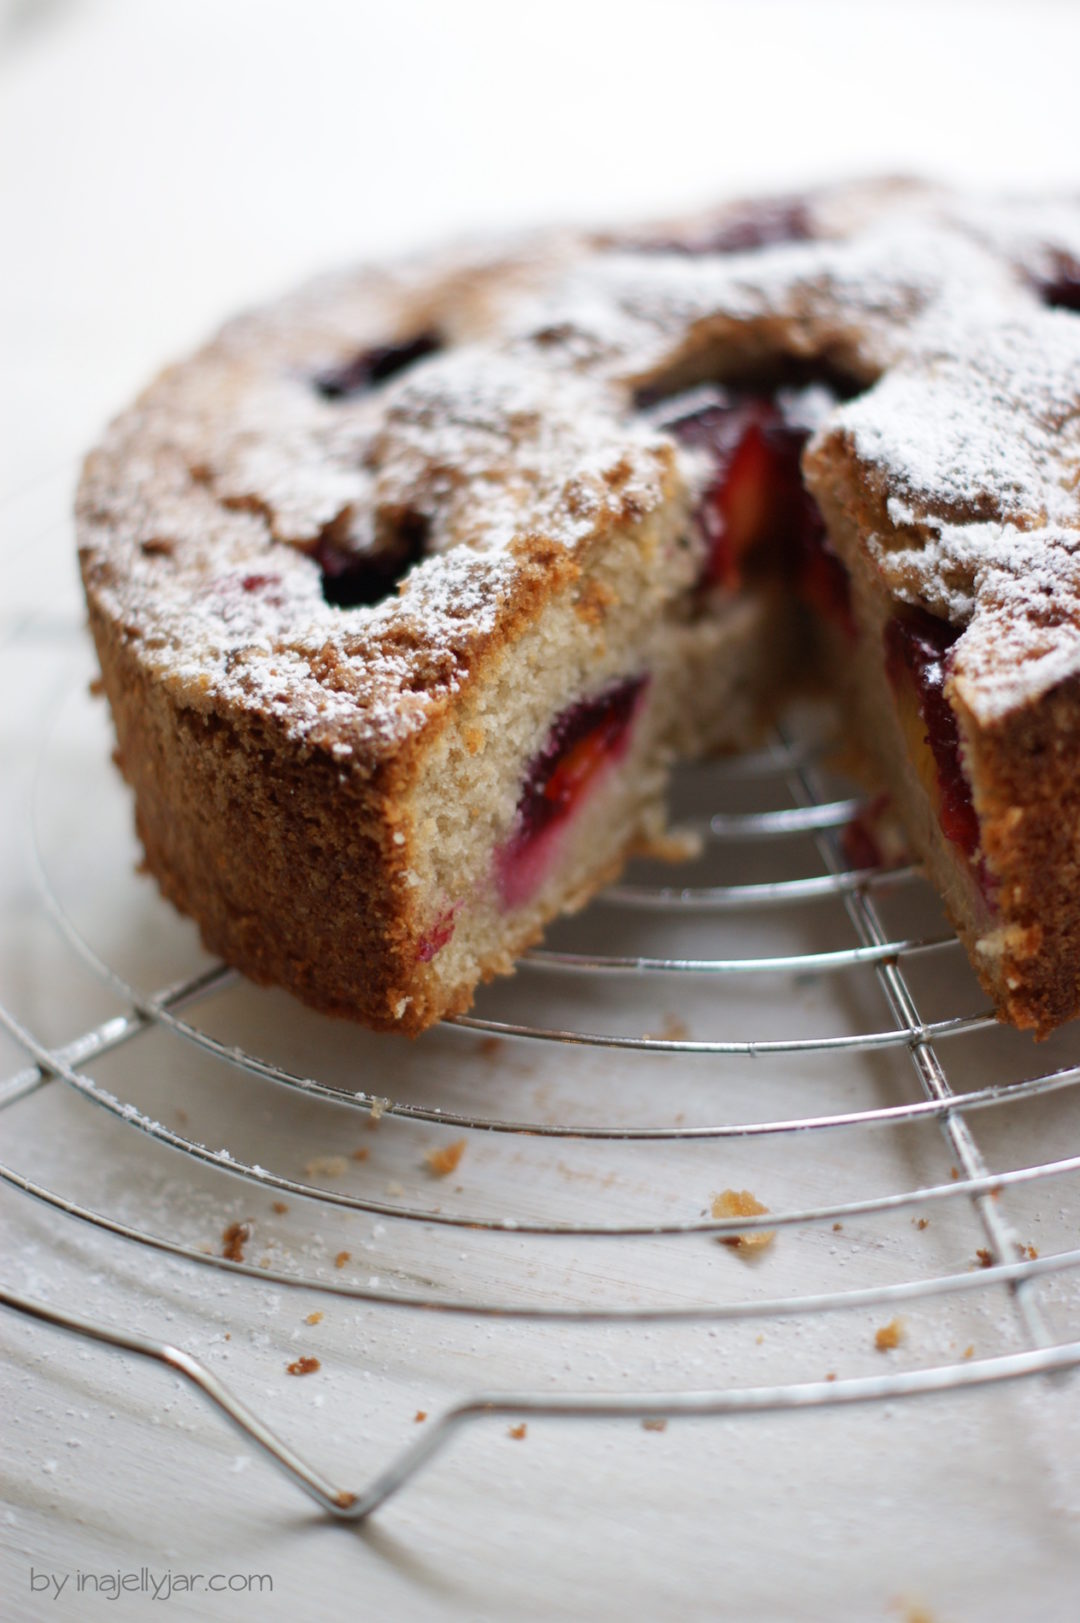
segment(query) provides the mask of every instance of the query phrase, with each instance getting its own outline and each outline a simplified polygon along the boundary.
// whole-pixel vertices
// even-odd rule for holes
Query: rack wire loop
[[[26,1058],[0,1087],[5,1122],[26,1120],[36,1099],[72,1098],[71,1110],[93,1106],[128,1145],[165,1153],[217,1180],[287,1194],[312,1212],[347,1210],[389,1221],[391,1237],[464,1230],[492,1249],[509,1235],[522,1244],[744,1239],[766,1229],[791,1233],[888,1215],[954,1211],[969,1204],[986,1240],[984,1266],[824,1290],[766,1294],[752,1286],[728,1299],[570,1301],[553,1289],[525,1299],[509,1290],[473,1295],[437,1278],[410,1290],[213,1254],[146,1221],[129,1221],[13,1165],[0,1165],[5,1188],[96,1233],[260,1289],[272,1285],[393,1309],[491,1322],[583,1325],[751,1323],[975,1299],[996,1289],[1013,1304],[1020,1351],[865,1376],[697,1391],[480,1393],[450,1406],[358,1491],[337,1486],[280,1439],[201,1362],[179,1348],[67,1312],[0,1285],[0,1304],[26,1318],[159,1363],[181,1377],[323,1509],[342,1520],[363,1520],[414,1477],[464,1428],[493,1417],[571,1420],[695,1419],[798,1412],[980,1388],[1068,1371],[1080,1364],[1080,1342],[1054,1331],[1040,1287],[1080,1270],[1080,1247],[1038,1255],[1022,1245],[1008,1203],[1021,1193],[1080,1175],[1080,1153],[995,1167],[976,1137],[975,1123],[1076,1087],[1080,1077],[1075,1048],[1058,1064],[1017,1076],[996,1065],[990,1012],[924,1012],[915,989],[920,965],[958,962],[956,937],[932,928],[889,928],[889,902],[916,896],[922,875],[914,865],[851,868],[843,858],[842,833],[864,800],[825,781],[826,744],[782,730],[755,753],[702,767],[699,778],[713,796],[735,791],[743,798],[689,824],[737,875],[779,850],[789,870],[806,844],[812,871],[698,887],[622,882],[601,898],[627,928],[650,932],[629,951],[612,930],[599,949],[538,947],[523,960],[526,1015],[465,1014],[443,1024],[438,1040],[459,1057],[476,1038],[506,1040],[579,1066],[586,1098],[599,1091],[608,1102],[591,1120],[541,1119],[540,1112],[498,1116],[478,1105],[452,1109],[396,1093],[374,1060],[356,1089],[224,1039],[203,1023],[205,1004],[237,987],[238,977],[223,964],[204,965],[157,991],[134,985],[76,923],[54,881],[42,839],[53,712],[31,773],[28,835],[40,902],[79,961],[120,999],[122,1011],[52,1048],[1,998],[0,1024]],[[499,1215],[325,1186],[266,1169],[232,1147],[212,1148],[101,1085],[92,1066],[159,1033],[166,1067],[184,1044],[210,1066],[242,1071],[251,1084],[289,1090],[291,1104],[313,1116],[328,1108],[478,1135],[515,1153],[532,1140],[657,1151],[756,1141],[811,1153],[824,1134],[848,1134],[857,1151],[869,1130],[939,1128],[957,1176],[811,1203],[793,1198],[760,1215],[553,1220],[512,1211]],[[804,983],[846,986],[859,975],[878,988],[891,1024],[784,1036],[752,1031],[707,1038],[676,1032],[637,1036],[611,1020],[605,989],[638,998],[645,983],[714,987],[736,1013],[746,988],[759,979],[766,991]],[[785,1060],[860,1062],[873,1088],[873,1065],[907,1054],[913,1080],[900,1101],[825,1108],[808,1069],[806,1112],[737,1118],[727,1109],[727,1085],[741,1060],[762,1080]],[[605,1078],[629,1055],[675,1064],[709,1102],[705,1121],[640,1120]],[[956,1087],[946,1063],[972,1037],[987,1041],[988,1073],[976,1086]],[[807,946],[798,929],[815,904],[835,909],[844,940]],[[570,992],[574,1014],[564,1025],[532,1014],[535,989]],[[0,650],[37,637],[32,616],[0,621]],[[791,805],[745,809],[746,791],[785,790]],[[687,951],[669,935],[686,921],[698,932]],[[769,929],[793,921],[792,936],[768,951]],[[48,645],[71,643],[71,628],[52,627]]]

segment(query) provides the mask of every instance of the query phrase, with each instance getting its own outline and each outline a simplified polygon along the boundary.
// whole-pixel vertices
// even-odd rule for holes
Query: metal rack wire
[[[504,1115],[483,1103],[487,1085],[461,1108],[406,1094],[385,1046],[365,1050],[372,1074],[360,1090],[220,1035],[207,1011],[237,979],[226,966],[201,964],[167,986],[147,991],[111,960],[70,908],[51,868],[46,825],[52,793],[45,733],[28,813],[30,861],[40,899],[71,949],[118,998],[124,1010],[59,1047],[49,1048],[2,999],[0,1025],[27,1059],[0,1087],[0,1111],[9,1116],[49,1090],[66,1090],[107,1117],[131,1141],[162,1148],[217,1176],[293,1198],[319,1211],[350,1210],[393,1223],[395,1233],[455,1233],[557,1243],[733,1240],[763,1229],[790,1236],[863,1217],[971,1209],[985,1239],[979,1266],[814,1292],[756,1292],[756,1279],[731,1299],[566,1301],[554,1286],[527,1300],[509,1289],[473,1297],[443,1277],[427,1289],[404,1289],[217,1255],[151,1224],[133,1223],[4,1163],[0,1181],[29,1199],[92,1229],[220,1275],[362,1302],[380,1311],[578,1325],[764,1322],[964,1298],[1000,1287],[1010,1295],[1019,1343],[1013,1350],[870,1375],[691,1391],[651,1389],[622,1395],[483,1392],[449,1408],[363,1488],[352,1492],[330,1481],[278,1437],[204,1365],[183,1351],[0,1288],[0,1303],[40,1322],[164,1364],[188,1380],[285,1473],[336,1517],[363,1519],[412,1478],[465,1425],[491,1416],[613,1419],[742,1416],[883,1402],[1067,1371],[1080,1363],[1080,1342],[1054,1329],[1039,1290],[1080,1267],[1080,1247],[1035,1256],[1012,1221],[1010,1199],[1080,1174],[1080,1153],[995,1167],[976,1136],[976,1118],[1031,1106],[1080,1082],[1074,1033],[1057,1041],[1057,1063],[1039,1067],[1034,1048],[1015,1049],[987,1011],[924,1013],[914,971],[940,961],[963,973],[962,956],[947,929],[897,930],[887,914],[891,900],[924,887],[916,868],[850,868],[841,837],[860,802],[849,790],[836,791],[820,744],[781,732],[758,754],[704,768],[695,785],[713,804],[698,826],[710,860],[728,864],[725,881],[678,886],[650,875],[615,887],[584,919],[586,940],[530,952],[505,1011],[501,1006],[447,1023],[436,1042],[557,1049],[578,1065],[579,1120],[545,1119],[542,1113]],[[849,1134],[855,1160],[872,1135],[926,1125],[937,1126],[953,1164],[948,1177],[831,1201],[786,1199],[761,1217],[645,1216],[639,1222],[550,1215],[373,1193],[265,1169],[236,1146],[215,1149],[101,1083],[92,1068],[153,1036],[173,1055],[194,1049],[213,1069],[238,1071],[258,1089],[279,1089],[308,1119],[327,1109],[450,1130],[495,1147],[572,1141],[597,1155],[603,1146],[681,1151],[695,1144],[770,1144],[790,1168],[827,1135]],[[765,1079],[781,1064],[835,1059],[856,1067],[863,1090],[883,1087],[867,1069],[874,1058],[906,1057],[918,1093],[787,1116],[725,1109],[733,1065],[749,1061]],[[889,1020],[860,1029],[800,1030],[781,1036],[739,1029],[741,987],[752,981],[790,1000],[792,986],[834,983],[855,975],[870,977]],[[588,1057],[705,1068],[709,1115],[692,1123],[652,1094],[639,1120],[640,1095],[612,1104],[607,1078],[584,1065]],[[624,1017],[645,986],[709,987],[725,1034],[701,1037],[676,1029],[642,1035]],[[821,904],[838,909],[848,940],[754,949],[753,926]],[[556,1015],[568,998],[573,1019],[529,1017],[542,986],[554,990]],[[975,1072],[945,1059],[971,1040],[982,1043]],[[32,621],[0,626],[0,642],[35,637]],[[687,918],[699,926],[689,949],[670,943]],[[626,919],[638,930],[640,950],[626,951]],[[744,878],[761,858],[782,872]],[[759,792],[787,804],[745,806]]]

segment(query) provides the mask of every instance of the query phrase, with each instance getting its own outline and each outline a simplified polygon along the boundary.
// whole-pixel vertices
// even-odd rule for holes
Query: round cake
[[[207,945],[248,975],[375,1027],[413,1033],[469,1005],[479,982],[506,971],[556,914],[580,905],[636,851],[665,848],[665,789],[673,762],[745,744],[795,681],[812,670],[834,686],[1002,1017],[1043,1034],[1080,1007],[1080,207],[1073,199],[986,200],[896,180],[744,203],[642,229],[549,232],[344,272],[228,324],[201,352],[162,373],[88,456],[76,500],[79,546],[90,620],[147,863],[166,896],[197,921]]]

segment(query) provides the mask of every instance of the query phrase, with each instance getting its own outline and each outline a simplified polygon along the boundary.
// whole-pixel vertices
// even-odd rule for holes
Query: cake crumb
[[[1038,1259],[1039,1253],[1036,1247],[1032,1244],[1028,1244],[1022,1247],[1023,1255],[1029,1260],[1033,1261]]]
[[[840,1221],[835,1221],[832,1226],[833,1232],[838,1232],[842,1231],[843,1225]]]
[[[302,1376],[317,1372],[321,1367],[320,1360],[305,1354],[286,1366],[287,1373],[294,1376]]]
[[[479,1052],[483,1058],[490,1061],[495,1059],[502,1050],[502,1039],[494,1036],[488,1036],[482,1040],[479,1046]]]
[[[380,1119],[390,1105],[390,1100],[385,1097],[379,1097],[371,1096],[369,1103],[369,1116],[366,1124],[367,1130],[375,1130],[378,1126]]]
[[[899,1317],[894,1317],[888,1324],[878,1329],[875,1333],[875,1347],[880,1352],[897,1349],[903,1337],[903,1323]]]
[[[689,1040],[690,1034],[689,1028],[685,1021],[672,1013],[668,1013],[663,1016],[660,1026],[657,1030],[643,1033],[644,1040],[651,1041],[680,1042]]]
[[[994,1262],[993,1256],[990,1250],[984,1247],[980,1247],[976,1249],[976,1256],[979,1266],[986,1268],[992,1267]]]
[[[251,1223],[238,1221],[230,1224],[224,1229],[222,1237],[223,1243],[222,1255],[225,1259],[241,1263],[244,1259],[244,1247],[251,1236]]]
[[[651,1432],[665,1432],[668,1423],[665,1418],[658,1417],[656,1418],[647,1418],[642,1420],[642,1429]]]
[[[711,1215],[715,1219],[764,1215],[770,1210],[748,1190],[727,1189],[712,1198]],[[722,1235],[717,1237],[721,1243],[738,1250],[763,1249],[772,1244],[776,1236],[776,1230],[755,1229],[742,1234]]]
[[[344,1267],[351,1259],[351,1253],[347,1250],[342,1250],[335,1256],[334,1263],[335,1268],[340,1269]]]
[[[825,1376],[825,1381],[830,1383],[837,1381],[837,1376],[835,1372],[828,1372]]]
[[[324,1176],[330,1178],[340,1177],[345,1173],[347,1166],[345,1157],[339,1154],[314,1157],[304,1164],[304,1171],[307,1176]]]
[[[925,1217],[920,1217],[913,1220],[918,1230],[923,1231],[929,1226],[929,1219]]]
[[[974,1355],[975,1350],[973,1344],[969,1344],[965,1349],[963,1355],[964,1359],[971,1359]]]
[[[285,1213],[290,1209],[285,1201],[277,1200],[272,1203],[272,1209],[276,1214],[281,1215]]]
[[[363,1162],[367,1160],[370,1152],[368,1147],[362,1146],[354,1149],[351,1153],[351,1160],[358,1162]]]
[[[414,1423],[422,1423],[426,1421],[428,1417],[427,1412],[419,1408],[414,1415]]]
[[[509,1428],[507,1435],[514,1440],[523,1440],[527,1435],[527,1425],[523,1422],[515,1426]]]
[[[91,697],[100,697],[104,695],[105,691],[105,687],[103,679],[100,674],[90,679],[88,686],[88,691]]]
[[[425,1153],[424,1160],[429,1170],[434,1176],[443,1177],[453,1172],[457,1167],[466,1149],[466,1140],[463,1138],[447,1145],[429,1150]]]
[[[315,1325],[319,1323],[323,1320],[324,1315],[322,1311],[313,1311],[307,1315],[304,1322],[308,1325]]]
[[[959,1181],[961,1175],[959,1169],[954,1165],[950,1167],[950,1176],[953,1181]]]

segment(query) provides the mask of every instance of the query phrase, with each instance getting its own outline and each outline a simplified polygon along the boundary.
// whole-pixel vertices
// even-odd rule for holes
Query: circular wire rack
[[[813,1326],[853,1316],[868,1329],[854,1373],[671,1389],[476,1392],[448,1408],[364,1485],[342,1487],[275,1435],[240,1397],[186,1351],[0,1288],[0,1303],[58,1328],[171,1366],[326,1510],[349,1520],[369,1516],[471,1421],[493,1415],[640,1421],[830,1409],[1049,1375],[1080,1363],[1068,1284],[1080,1261],[1059,1189],[1080,1172],[1080,1154],[1064,1154],[1080,1072],[1075,1029],[1041,1046],[996,1024],[917,866],[851,864],[848,832],[864,800],[839,767],[822,705],[797,707],[756,752],[680,773],[673,796],[677,820],[697,835],[701,854],[680,867],[642,864],[525,958],[515,978],[484,990],[475,1008],[409,1045],[327,1020],[213,962],[135,868],[129,810],[108,757],[107,717],[86,690],[90,658],[78,623],[35,608],[0,621],[0,653],[37,669],[41,724],[18,815],[37,898],[74,958],[100,981],[119,1010],[57,1047],[27,1027],[10,992],[0,987],[0,1024],[26,1059],[0,1086],[0,1111],[10,1121],[57,1097],[98,1144],[99,1167],[116,1151],[163,1159],[201,1194],[194,1221],[136,1192],[137,1210],[72,1182],[46,1182],[25,1166],[0,1165],[6,1186],[78,1223],[216,1275],[362,1303],[373,1312],[573,1326],[767,1326],[791,1318]],[[347,1251],[270,1242],[256,1261],[245,1205],[256,1191],[323,1227],[356,1215],[376,1223],[379,1274],[362,1280]],[[966,1309],[995,1291],[1007,1306],[994,1347],[963,1345]],[[945,1314],[939,1334],[904,1340],[905,1314]],[[208,1212],[232,1216],[225,1245],[207,1245]],[[469,1278],[455,1264],[463,1236],[482,1251]],[[942,1237],[935,1253],[923,1241],[932,1220]],[[341,1153],[363,1128],[380,1135]]]

